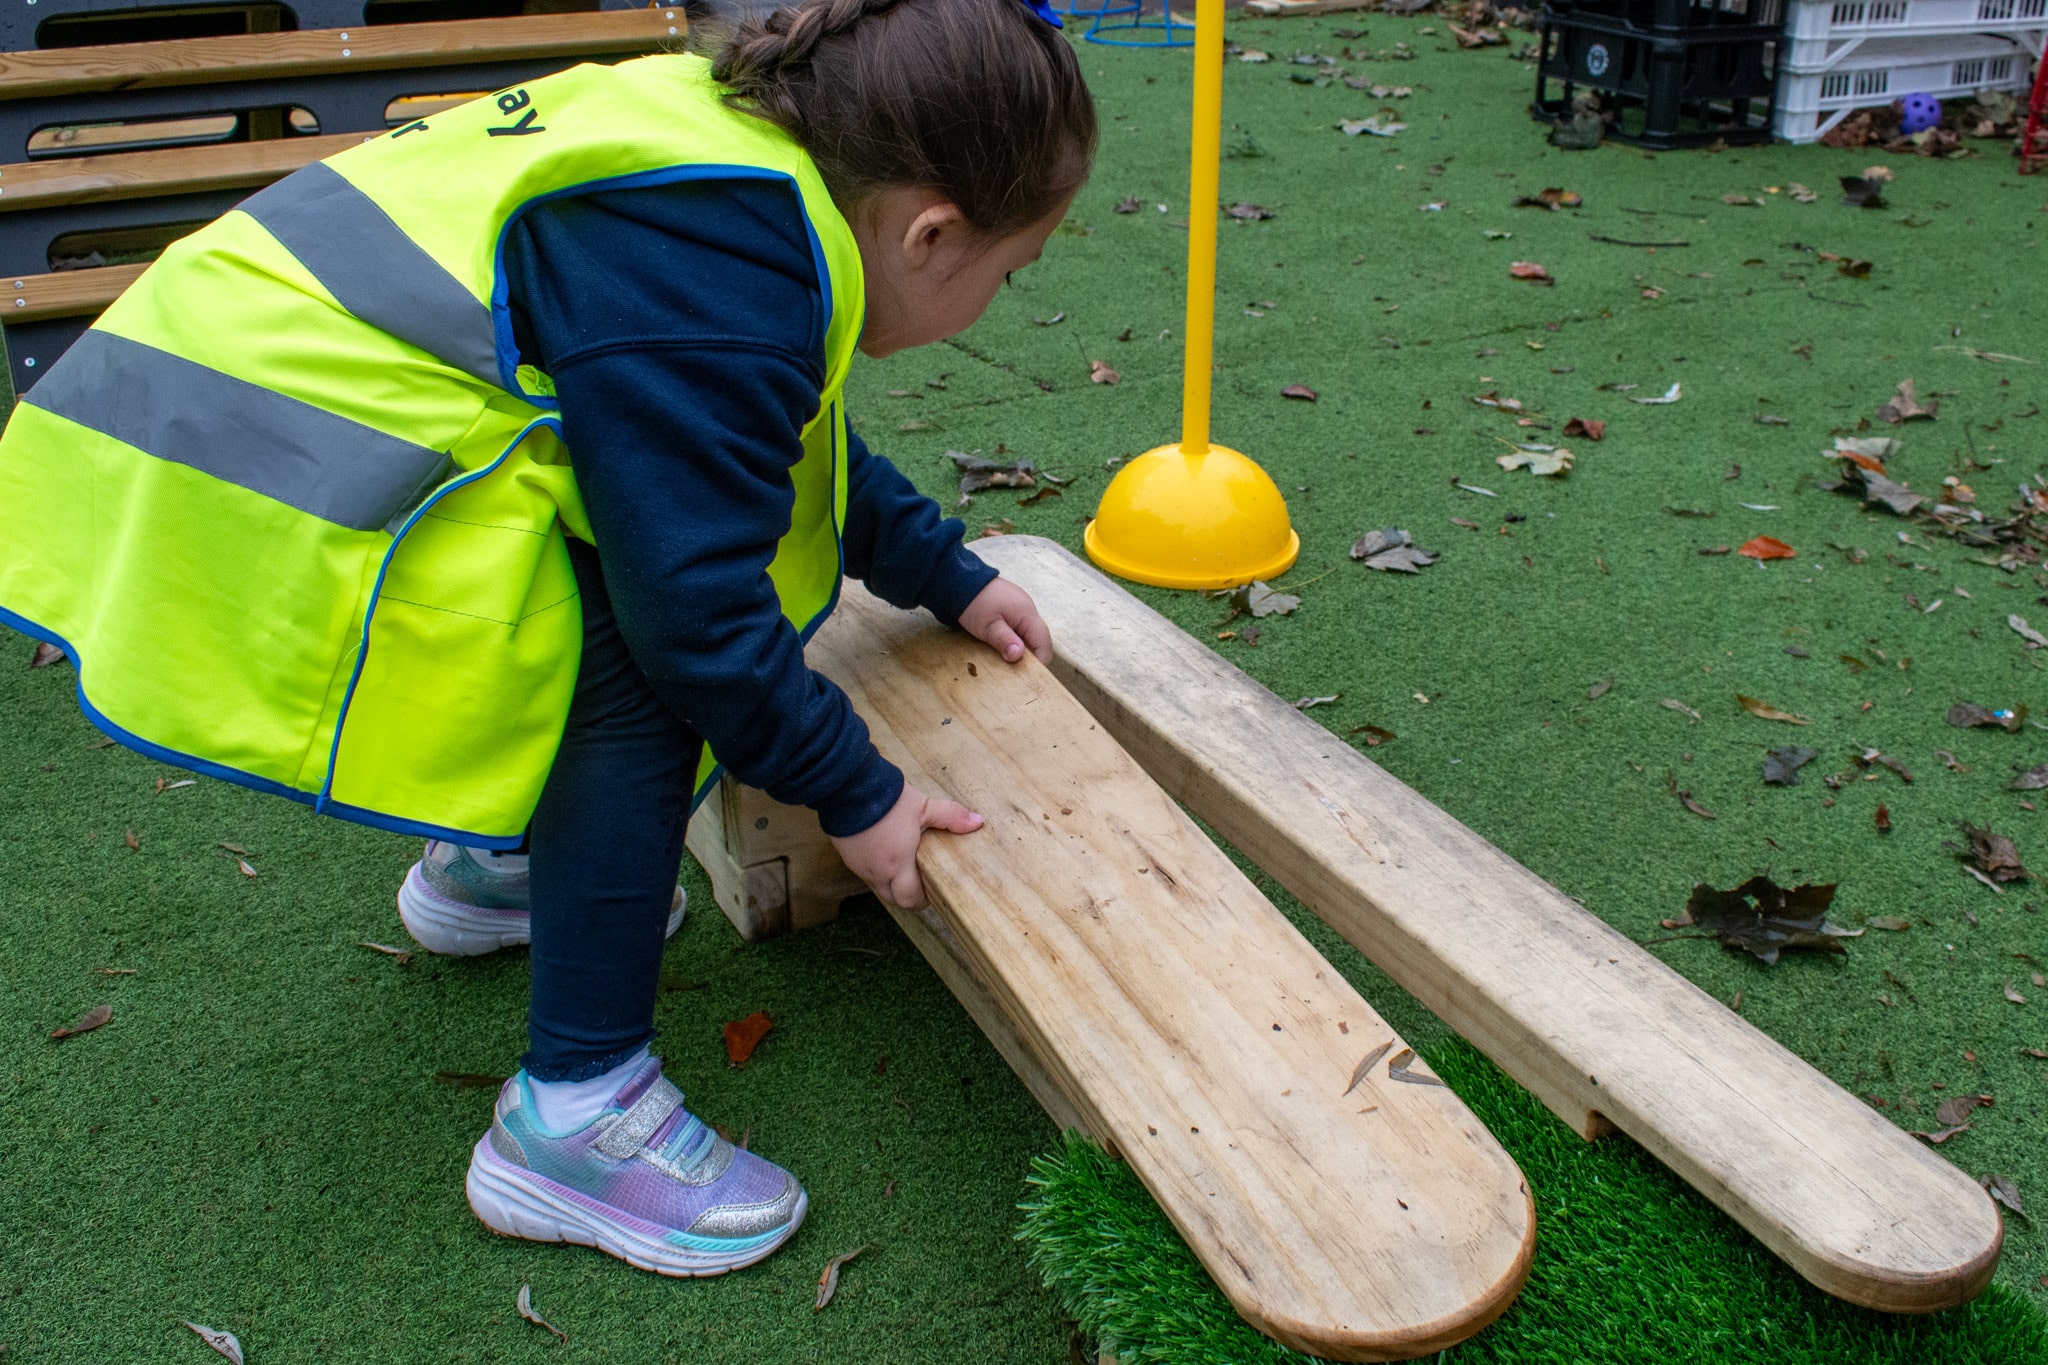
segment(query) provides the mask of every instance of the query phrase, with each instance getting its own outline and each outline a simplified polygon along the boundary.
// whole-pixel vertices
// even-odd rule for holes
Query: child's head
[[[861,347],[874,355],[951,336],[979,316],[1006,273],[1034,259],[1088,174],[1098,135],[1093,104],[1068,41],[1021,0],[804,0],[741,24],[715,61],[713,75],[727,87],[729,101],[784,128],[808,151],[859,239],[868,285],[868,316]]]

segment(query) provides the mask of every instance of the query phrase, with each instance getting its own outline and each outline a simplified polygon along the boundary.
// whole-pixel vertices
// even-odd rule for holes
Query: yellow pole
[[[1183,428],[1180,453],[1190,457],[1204,456],[1209,451],[1218,217],[1224,12],[1224,0],[1197,0],[1190,186],[1189,243],[1186,294]]]

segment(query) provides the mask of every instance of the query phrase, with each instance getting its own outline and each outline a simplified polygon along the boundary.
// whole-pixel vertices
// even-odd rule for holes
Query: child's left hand
[[[998,577],[985,586],[961,614],[959,626],[995,650],[1008,662],[1018,662],[1028,648],[1041,662],[1049,665],[1052,661],[1049,629],[1028,593],[1007,579]]]

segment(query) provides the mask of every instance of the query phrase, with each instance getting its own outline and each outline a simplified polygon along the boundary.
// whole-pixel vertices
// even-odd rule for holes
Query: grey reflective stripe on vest
[[[314,162],[270,186],[238,205],[290,251],[352,315],[496,387],[501,385],[491,311],[401,229],[378,204],[326,164]]]
[[[416,445],[304,402],[111,332],[87,330],[22,400],[170,462],[185,465],[342,526],[364,531],[384,528],[439,483],[450,463],[445,453]]]

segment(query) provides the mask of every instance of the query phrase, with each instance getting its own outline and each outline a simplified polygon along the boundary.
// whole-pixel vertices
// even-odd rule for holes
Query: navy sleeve
[[[948,627],[957,627],[961,612],[998,572],[962,545],[962,522],[944,517],[937,503],[919,492],[888,459],[870,453],[859,437],[848,434],[849,497],[844,539],[846,569],[886,601],[905,609],[923,606]]]
[[[765,570],[791,520],[801,430],[817,410],[823,379],[823,301],[806,225],[794,190],[783,182],[726,180],[597,193],[544,203],[522,216],[506,242],[505,261],[518,345],[555,380],[564,432],[618,621],[629,649],[659,695],[739,779],[786,803],[813,807],[829,835],[857,834],[885,815],[902,790],[902,774],[878,754],[843,691],[808,668]]]

